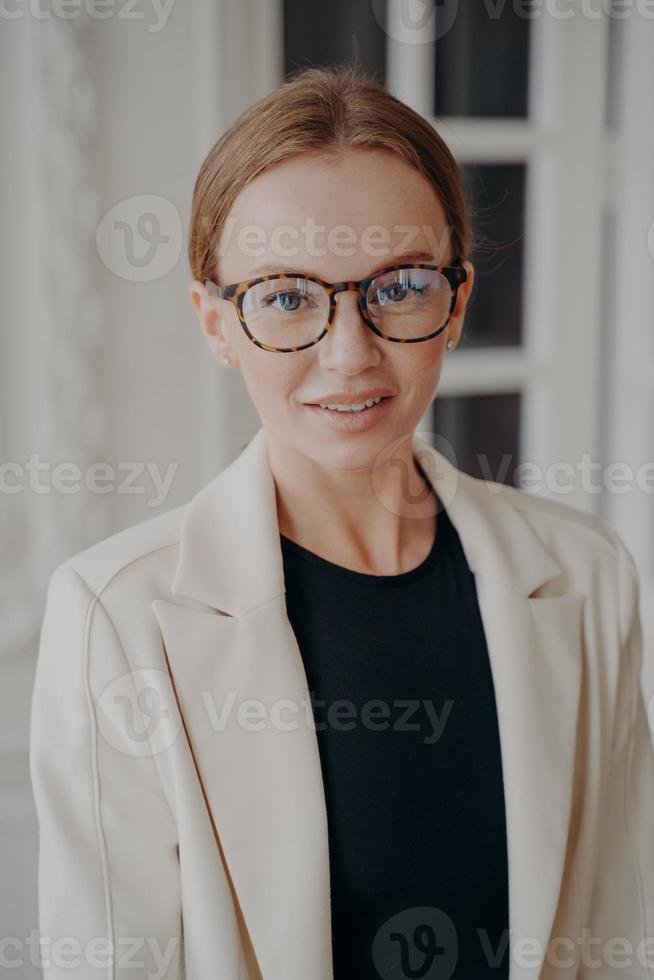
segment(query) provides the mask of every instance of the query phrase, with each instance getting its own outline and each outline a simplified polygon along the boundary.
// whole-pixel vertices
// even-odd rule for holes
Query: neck
[[[394,447],[388,459],[357,467],[339,467],[323,463],[272,436],[267,439],[268,457],[275,484],[279,530],[283,534],[317,554],[346,567],[373,574],[399,574],[419,564],[428,553],[434,540],[436,517],[436,503],[433,491],[414,458],[411,434]]]

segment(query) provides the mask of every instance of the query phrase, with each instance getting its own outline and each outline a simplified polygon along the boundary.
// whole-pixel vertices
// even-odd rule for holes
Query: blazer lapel
[[[227,868],[261,972],[267,980],[332,980],[330,896],[327,821],[319,754],[302,658],[286,612],[274,482],[268,463],[264,428],[260,428],[238,458],[192,499],[185,513],[172,592],[180,601],[155,600],[153,608],[159,622],[167,663],[219,850]],[[561,568],[514,505],[489,486],[464,474],[415,433],[414,454],[446,506],[475,576],[495,688],[501,744],[507,816],[511,942],[527,937],[546,945],[554,922],[564,867],[570,809],[578,700],[580,691],[582,594],[561,591],[539,599],[532,593],[561,575]],[[511,962],[511,980],[539,976],[539,970]]]
[[[262,976],[269,980],[332,980],[328,837],[320,759],[302,658],[286,612],[274,482],[268,466],[264,430],[260,429],[240,455],[190,502],[182,528],[179,559],[172,587],[173,595],[193,600],[194,605],[157,600],[152,604],[161,629],[167,661],[217,841],[225,861]]]
[[[315,732],[308,721],[308,692],[301,658],[286,614],[283,594],[241,618],[189,609],[159,600],[154,603],[183,717],[217,841],[221,849],[263,978],[298,980],[314,977],[331,980],[328,837],[320,762]]]
[[[507,500],[497,485],[475,479],[460,471],[420,437],[414,435],[415,455],[437,490],[460,537],[468,563],[475,575],[479,606],[486,637],[496,697],[504,780],[509,872],[509,912],[511,951],[510,980],[540,977],[542,966],[535,963],[534,950],[541,949],[543,958],[555,919],[566,867],[565,858],[572,803],[577,724],[581,685],[584,594],[566,590],[562,568],[537,536],[514,502]],[[525,955],[513,954],[513,944],[529,939]],[[547,595],[537,594],[548,583]]]

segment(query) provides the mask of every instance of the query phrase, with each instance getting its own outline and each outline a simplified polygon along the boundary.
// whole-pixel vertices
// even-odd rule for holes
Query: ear
[[[467,277],[465,282],[460,285],[457,291],[457,297],[455,307],[448,328],[448,338],[458,343],[463,328],[465,311],[473,289],[475,278],[475,273],[474,266],[468,261],[464,261],[463,266],[467,272]]]
[[[213,357],[217,360],[225,353],[229,353],[232,363],[236,363],[236,357],[224,333],[225,318],[231,305],[228,301],[213,296],[204,284],[198,280],[192,280],[189,286],[189,297],[197,315]]]

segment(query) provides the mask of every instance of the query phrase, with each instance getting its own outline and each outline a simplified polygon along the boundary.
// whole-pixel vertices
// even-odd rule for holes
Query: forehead
[[[218,246],[218,262],[223,282],[245,279],[261,266],[291,266],[327,279],[364,277],[384,259],[413,250],[425,250],[439,263],[448,254],[450,237],[441,203],[431,182],[402,159],[383,150],[352,150],[337,159],[306,155],[285,161],[267,171],[242,189],[228,216]]]

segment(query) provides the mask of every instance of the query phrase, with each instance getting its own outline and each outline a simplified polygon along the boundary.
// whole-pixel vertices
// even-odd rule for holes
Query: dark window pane
[[[461,346],[466,347],[518,345],[522,342],[522,320],[526,169],[523,164],[511,165],[465,165],[461,167],[467,199],[471,208],[476,243],[470,257],[475,269],[475,284],[467,307]]]
[[[354,64],[381,81],[385,82],[385,66],[386,36],[380,24],[378,3],[374,13],[370,0],[331,0],[330,4],[318,0],[284,0],[284,53],[285,75],[302,67],[313,65],[329,66],[333,65]]]
[[[478,2],[459,3],[453,24],[435,44],[435,115],[526,117],[528,110],[528,89],[530,20],[520,14],[515,5],[510,3],[489,5]],[[436,0],[438,6],[447,5],[450,0]]]
[[[436,396],[433,408],[433,431],[438,435],[434,443],[436,448],[460,469],[474,476],[516,486],[520,486],[516,469],[519,465],[521,395],[516,393],[468,396]]]

